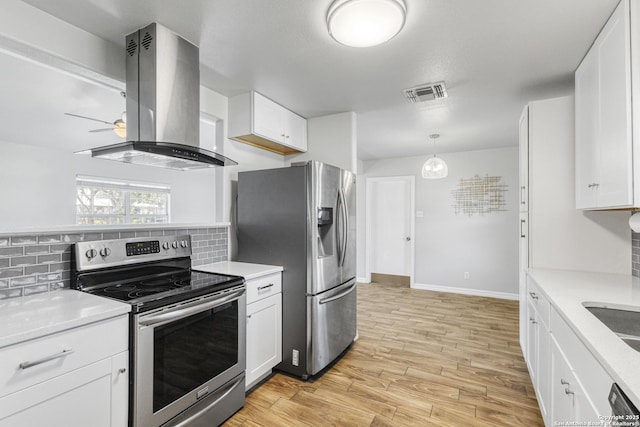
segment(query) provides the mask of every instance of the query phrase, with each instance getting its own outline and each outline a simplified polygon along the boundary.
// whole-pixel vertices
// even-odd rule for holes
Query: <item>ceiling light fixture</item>
[[[353,47],[368,47],[381,44],[393,38],[404,26],[406,15],[406,6],[403,0],[335,0],[330,7],[327,16],[327,25],[329,34],[339,43]]]
[[[433,140],[434,146],[434,152],[433,157],[429,158],[424,164],[422,168],[422,177],[426,179],[436,179],[445,178],[448,174],[448,167],[446,163],[443,159],[436,156],[435,149],[435,140],[441,135],[437,134],[432,134],[428,137]]]

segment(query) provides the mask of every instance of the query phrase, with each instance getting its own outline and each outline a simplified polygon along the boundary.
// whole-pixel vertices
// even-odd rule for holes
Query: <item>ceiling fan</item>
[[[63,113],[66,115],[79,118],[100,122],[110,126],[109,128],[103,128],[91,130],[88,132],[100,132],[113,131],[117,135],[122,138],[126,138],[126,112],[123,112],[121,117],[112,122],[80,115],[69,113]]]

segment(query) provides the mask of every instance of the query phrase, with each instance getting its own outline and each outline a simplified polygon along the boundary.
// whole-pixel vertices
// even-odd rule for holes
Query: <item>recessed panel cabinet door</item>
[[[529,178],[529,170],[528,166],[529,156],[529,107],[527,106],[522,113],[519,123],[519,179],[520,203],[519,201],[520,212],[527,212],[529,208],[528,194],[529,192],[528,184]]]
[[[600,165],[600,180],[598,188],[598,207],[621,206],[632,205],[632,140],[631,117],[631,87],[629,11],[625,8],[626,2],[621,2],[621,5],[612,16],[598,38],[599,42],[596,49],[599,74],[598,78],[599,118],[600,126],[598,138]]]
[[[296,149],[302,152],[307,152],[307,120],[291,112],[286,111],[286,130],[285,139],[283,143]]]
[[[529,233],[528,226],[528,213],[525,212],[520,213],[519,232],[520,239],[519,254],[519,274],[520,322],[520,342],[524,353],[526,354],[527,348],[527,329],[529,321],[527,315],[527,285],[526,280],[527,270],[529,266],[528,257],[528,249],[529,241],[528,237]]]
[[[600,181],[598,175],[599,167],[599,151],[596,144],[598,129],[596,117],[598,113],[597,101],[597,77],[598,67],[595,52],[589,52],[575,74],[575,118],[576,194],[576,209],[582,209],[593,208],[597,206],[597,192],[596,183]]]
[[[248,389],[258,380],[270,372],[272,368],[282,360],[282,302],[281,293],[262,299],[247,306],[247,333],[246,384]]]
[[[284,108],[270,100],[257,93],[253,93],[254,98],[253,123],[255,133],[272,140],[284,143],[285,135],[285,120]]]
[[[628,207],[633,205],[633,174],[631,82],[631,45],[629,6],[628,0],[623,0],[617,8],[599,35],[575,73],[576,177],[576,208],[581,209],[597,209],[619,207]]]
[[[575,375],[573,370],[555,339],[556,338],[552,338],[550,355],[551,359],[551,424],[572,422],[591,423],[594,425],[599,425],[599,418],[596,410],[591,403],[582,384]],[[607,412],[601,415],[608,415]]]

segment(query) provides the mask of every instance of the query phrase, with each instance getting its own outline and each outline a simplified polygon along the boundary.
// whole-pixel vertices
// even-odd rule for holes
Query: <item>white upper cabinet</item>
[[[307,151],[307,120],[256,92],[250,92],[229,99],[229,117],[228,130],[229,138],[281,154],[293,154]]]
[[[634,17],[639,12],[630,8],[629,0],[623,0],[609,19],[575,73],[576,179],[576,208],[581,209],[598,209],[627,208],[640,206],[640,191],[634,192],[634,139],[640,148],[640,140],[632,136],[632,125],[634,105],[632,105],[632,30],[637,31],[634,27],[640,25],[640,20]]]

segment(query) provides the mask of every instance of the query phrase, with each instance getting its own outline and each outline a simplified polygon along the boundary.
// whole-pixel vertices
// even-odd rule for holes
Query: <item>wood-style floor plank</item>
[[[358,339],[345,355],[323,374],[306,382],[277,372],[247,396],[245,407],[224,424],[230,427],[317,426],[327,425],[385,427],[428,426],[544,426],[519,344],[518,303],[514,301],[412,289],[386,284],[362,285],[358,286]]]

